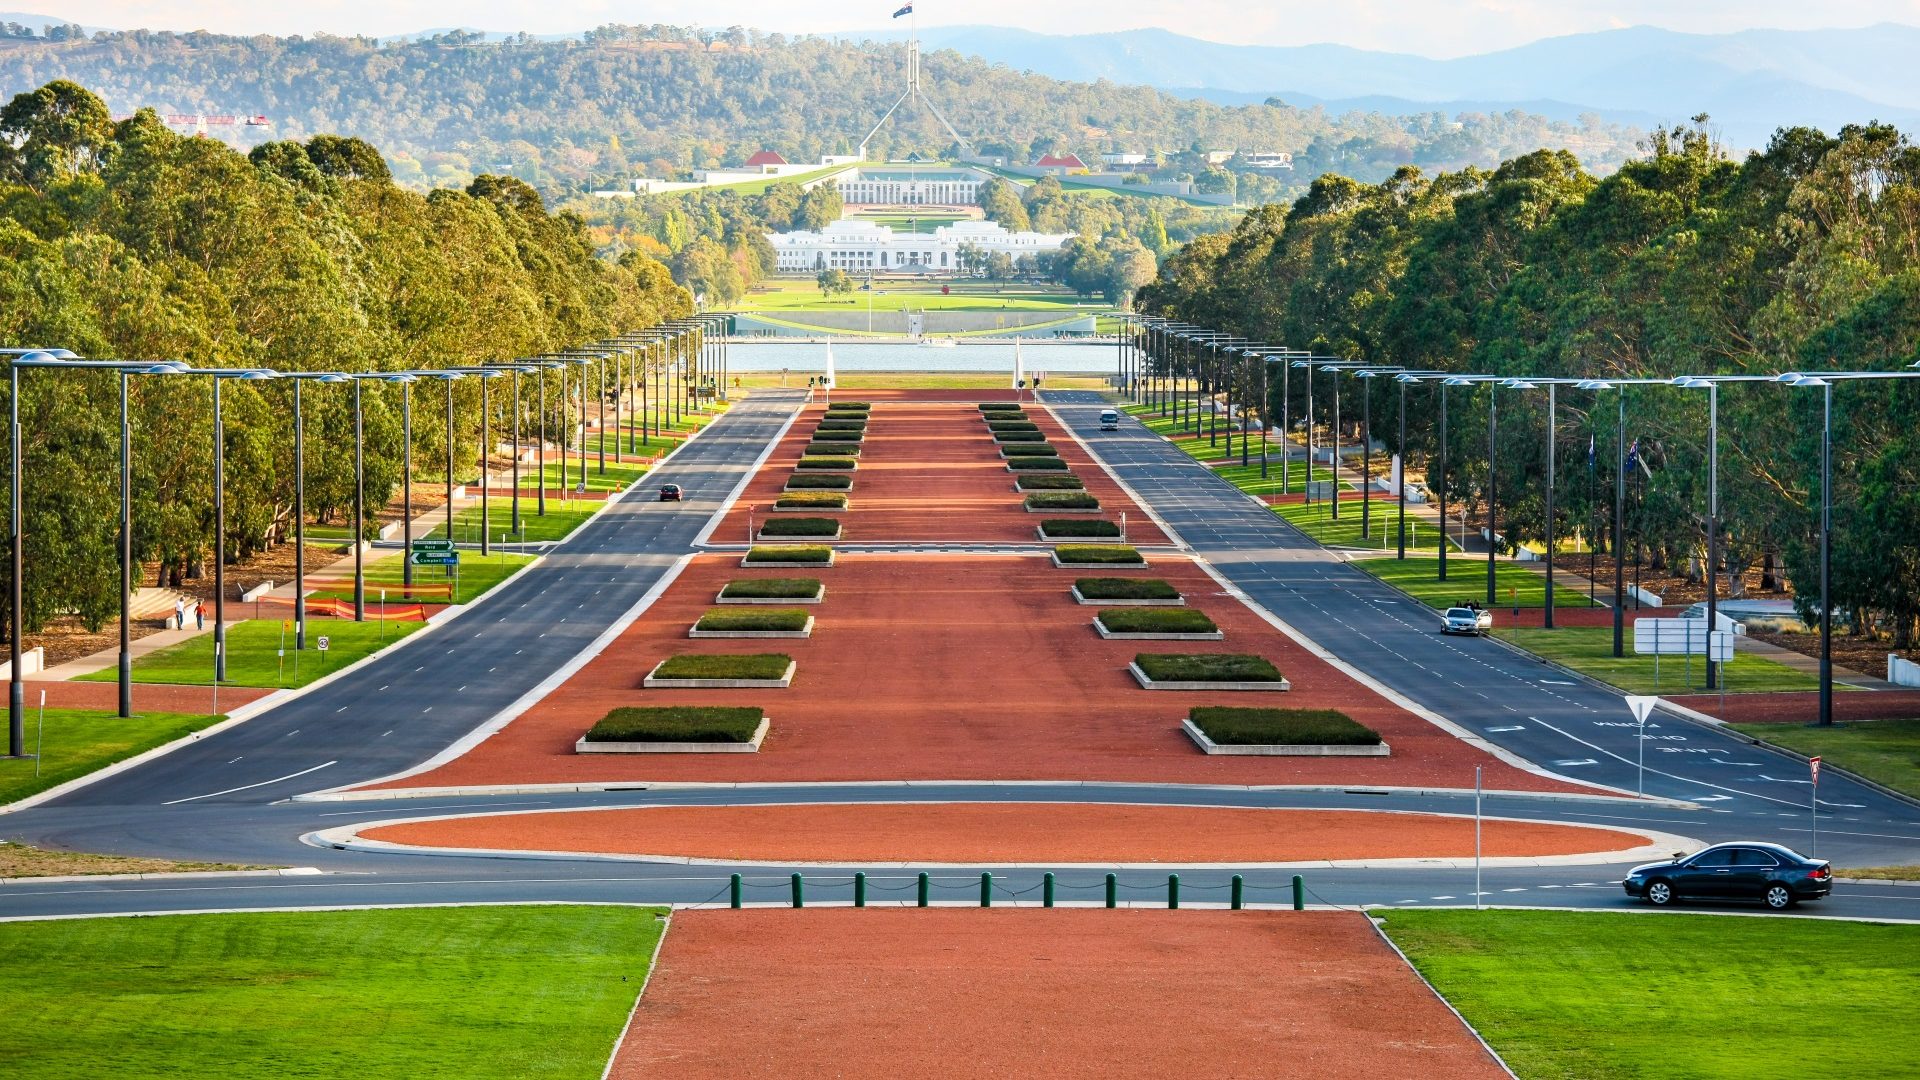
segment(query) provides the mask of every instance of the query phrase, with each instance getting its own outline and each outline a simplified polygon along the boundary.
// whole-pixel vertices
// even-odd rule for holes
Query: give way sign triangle
[[[1644,725],[1648,716],[1661,699],[1656,696],[1629,696],[1624,698],[1637,723]]]

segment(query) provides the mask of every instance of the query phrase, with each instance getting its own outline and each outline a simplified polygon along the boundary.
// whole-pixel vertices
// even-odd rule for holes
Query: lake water
[[[958,344],[949,348],[924,347],[909,341],[881,342],[836,341],[831,345],[838,372],[895,372],[1012,373],[1015,344],[1003,341]],[[1060,343],[1023,343],[1019,346],[1025,370],[1031,374],[1110,374],[1116,370],[1116,346],[1112,341]],[[731,342],[727,345],[728,369],[737,372],[778,372],[784,369],[801,375],[824,371],[828,347],[825,343]]]

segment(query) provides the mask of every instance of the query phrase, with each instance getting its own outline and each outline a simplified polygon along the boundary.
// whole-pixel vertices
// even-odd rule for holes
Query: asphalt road
[[[1044,396],[1056,413],[1181,539],[1238,588],[1326,649],[1372,678],[1503,749],[1569,778],[1635,791],[1642,782],[1639,762],[1644,744],[1646,794],[1691,802],[1741,821],[1751,835],[1806,849],[1812,828],[1811,788],[1805,764],[1700,723],[1661,711],[1650,720],[1643,740],[1620,694],[1492,639],[1442,636],[1438,613],[1345,562],[1131,417],[1115,432],[1099,432],[1100,394],[1051,391]],[[1841,863],[1872,866],[1920,860],[1920,808],[1829,772],[1820,785],[1818,854]],[[1463,590],[1472,587],[1474,567],[1462,566]]]

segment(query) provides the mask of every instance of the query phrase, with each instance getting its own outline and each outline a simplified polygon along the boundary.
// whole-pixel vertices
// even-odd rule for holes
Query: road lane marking
[[[262,787],[303,776],[337,764],[337,760],[331,760],[326,763],[280,777],[268,780],[196,796],[168,801],[161,805],[176,805]]]

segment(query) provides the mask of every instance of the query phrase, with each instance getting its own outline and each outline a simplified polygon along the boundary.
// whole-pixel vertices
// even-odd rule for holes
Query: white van
[[[1100,430],[1105,431],[1117,431],[1119,427],[1119,413],[1112,409],[1106,409],[1100,415]]]

